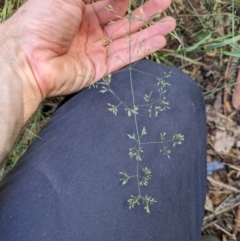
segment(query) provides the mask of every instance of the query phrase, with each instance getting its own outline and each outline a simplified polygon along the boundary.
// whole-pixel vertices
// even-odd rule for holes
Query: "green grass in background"
[[[236,1],[229,1],[205,0],[201,1],[193,0],[174,0],[171,6],[164,15],[171,15],[177,19],[177,28],[168,38],[168,44],[163,50],[152,54],[149,58],[157,62],[166,64],[180,69],[191,76],[192,78],[197,79],[201,73],[201,68],[210,64],[220,67],[217,72],[215,69],[215,81],[224,73],[229,55],[237,59],[240,55],[240,47],[238,43],[240,39],[239,30],[239,26],[240,20],[239,16],[240,12],[240,0]],[[41,121],[45,122],[40,109],[34,117],[31,123],[25,128],[19,141],[15,146],[14,150],[8,161],[7,170],[12,166],[26,149],[28,145],[34,138],[41,128]],[[24,0],[0,0],[0,15],[1,21],[5,21],[9,17],[26,1]],[[201,86],[206,97],[211,98],[217,92],[225,87],[213,82],[211,88],[205,89],[209,86]],[[234,84],[233,78],[228,84],[232,88]],[[0,173],[4,174],[4,166]],[[138,7],[136,3],[134,7]]]
[[[203,91],[207,104],[211,104],[214,100],[216,93],[227,87],[231,93],[234,87],[239,64],[240,50],[240,0],[181,0],[173,0],[171,7],[162,15],[172,15],[177,21],[177,28],[168,38],[167,46],[162,50],[155,53],[148,57],[156,62],[165,64],[179,69],[195,79]],[[37,134],[47,121],[61,99],[62,98],[56,98],[47,101],[40,107],[30,122],[24,129],[10,156],[0,169],[0,180],[17,162],[34,138],[38,138]],[[24,0],[0,0],[0,18],[2,22],[12,15],[24,2]],[[230,63],[231,70],[227,78],[224,77],[227,66]],[[139,1],[136,1],[133,8],[137,7]],[[154,20],[153,22],[149,24],[154,24]],[[49,108],[51,109],[49,114]]]

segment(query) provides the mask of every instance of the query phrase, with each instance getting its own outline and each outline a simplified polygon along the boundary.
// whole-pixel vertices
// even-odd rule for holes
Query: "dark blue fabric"
[[[166,79],[172,85],[167,88],[166,96],[170,109],[159,113],[158,117],[150,117],[147,107],[139,107],[137,118],[138,127],[140,131],[145,127],[148,134],[142,137],[141,142],[156,142],[160,137],[160,133],[166,132],[168,138],[177,133],[183,134],[185,139],[182,145],[177,145],[174,149],[170,142],[171,155],[170,159],[160,153],[161,145],[157,144],[143,145],[142,161],[139,168],[149,167],[152,172],[152,177],[147,187],[141,187],[142,195],[152,196],[157,202],[150,207],[150,214],[146,214],[143,203],[129,210],[128,199],[132,195],[138,196],[138,187],[136,178],[131,178],[126,185],[121,185],[119,172],[126,172],[130,175],[136,175],[137,163],[135,158],[129,159],[129,148],[134,147],[135,143],[126,135],[136,133],[136,124],[133,116],[129,117],[123,105],[119,106],[117,116],[108,111],[109,104],[119,105],[119,100],[110,92],[100,93],[101,85],[97,88],[85,89],[71,98],[58,109],[51,120],[31,146],[20,162],[2,183],[0,191],[0,241],[24,241],[28,240],[39,241],[111,241],[149,241],[200,241],[200,236],[206,188],[206,169],[205,164],[206,148],[205,107],[201,92],[196,84],[186,75],[178,71],[150,61],[143,60],[133,65],[132,78],[136,105],[145,105],[143,96],[152,92],[153,99],[159,98],[156,76],[161,78],[170,73],[170,77]],[[132,97],[129,78],[129,69],[124,69],[112,75],[111,88],[127,106],[132,106]],[[135,69],[148,73],[144,74]]]

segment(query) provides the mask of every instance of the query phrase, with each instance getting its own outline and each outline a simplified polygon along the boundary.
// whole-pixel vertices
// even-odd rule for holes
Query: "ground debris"
[[[219,153],[228,154],[232,148],[240,138],[240,127],[230,118],[229,118],[218,112],[212,107],[209,104],[207,107],[207,121],[209,122],[213,122],[215,125],[216,130],[215,131],[213,141],[213,147],[215,151]]]

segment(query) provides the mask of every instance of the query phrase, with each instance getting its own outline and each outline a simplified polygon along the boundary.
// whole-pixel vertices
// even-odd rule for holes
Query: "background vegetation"
[[[209,171],[211,164],[216,163],[212,172],[209,172],[208,181],[209,181],[205,216],[202,230],[204,234],[212,234],[216,235],[224,241],[229,240],[240,240],[238,232],[240,225],[240,157],[239,142],[240,138],[238,126],[240,119],[239,111],[232,106],[232,97],[237,79],[240,79],[239,68],[239,64],[240,48],[239,44],[240,36],[239,32],[240,16],[240,0],[173,0],[171,7],[163,14],[173,16],[177,21],[177,28],[168,38],[168,44],[164,49],[155,53],[148,57],[156,62],[166,64],[179,69],[189,75],[197,81],[203,92],[206,102],[208,113],[208,154],[207,158]],[[14,166],[19,158],[25,151],[34,138],[38,138],[37,133],[44,126],[62,98],[53,98],[45,101],[30,122],[23,131],[11,155],[0,169],[0,180]],[[23,4],[25,0],[0,0],[0,22],[4,21],[9,17]],[[216,146],[216,136],[220,128],[227,136],[231,130],[231,134],[235,137],[233,144],[223,154]],[[230,141],[222,141],[221,146],[225,150]],[[135,8],[138,1],[136,1]]]

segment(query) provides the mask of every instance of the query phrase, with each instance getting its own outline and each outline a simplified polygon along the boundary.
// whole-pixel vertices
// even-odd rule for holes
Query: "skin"
[[[175,28],[175,20],[169,16],[164,18],[154,25],[139,31],[147,22],[153,19],[156,14],[161,13],[170,6],[170,0],[149,0],[140,8],[132,12],[130,23],[126,13],[129,6],[129,0],[98,0],[93,3],[87,0],[29,0],[8,20],[0,25],[0,62],[4,70],[0,79],[0,105],[5,107],[0,112],[0,133],[3,138],[0,148],[0,161],[4,159],[11,149],[20,131],[43,100],[47,97],[65,95],[76,92],[114,71],[118,70],[131,62],[134,62],[165,46],[166,42],[165,36]]]

